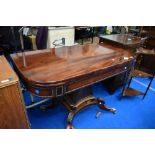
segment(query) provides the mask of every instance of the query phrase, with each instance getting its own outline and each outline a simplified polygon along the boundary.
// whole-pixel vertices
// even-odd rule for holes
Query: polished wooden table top
[[[109,35],[101,36],[99,37],[105,40],[115,42],[123,45],[127,45],[125,46],[140,44],[142,41],[143,40],[139,37],[132,36],[127,34],[112,34],[114,35]]]
[[[124,50],[123,49],[110,46],[92,45],[86,45],[84,46],[78,45],[75,46],[49,49],[33,51],[26,52],[26,67],[23,66],[22,55],[21,53],[11,55],[16,66],[20,71],[21,73],[26,79],[40,83],[55,83],[64,81],[70,79],[74,77],[79,76],[93,72],[97,70],[108,68],[108,67],[122,63],[129,60],[131,58],[133,58],[131,53]]]
[[[101,81],[112,76],[119,74],[126,71],[131,66],[134,59],[133,55],[131,51],[105,44],[97,45],[90,44],[88,45],[78,45],[67,47],[56,48],[41,50],[25,52],[26,63],[26,67],[24,67],[23,62],[22,53],[13,54],[11,55],[16,71],[27,87],[31,93],[36,94],[42,96],[56,96],[61,95],[92,84],[96,82]]]

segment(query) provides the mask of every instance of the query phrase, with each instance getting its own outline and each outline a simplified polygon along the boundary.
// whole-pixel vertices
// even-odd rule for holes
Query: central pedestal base
[[[91,89],[91,87],[85,87],[87,88],[83,88],[72,93],[67,95],[64,98],[63,96],[62,102],[69,111],[69,114],[67,120],[67,129],[72,129],[74,128],[72,124],[72,121],[75,115],[81,110],[89,106],[93,105],[97,105],[100,109],[112,112],[113,113],[115,113],[116,109],[112,108],[108,108],[105,104],[105,101],[101,98],[97,98],[93,96]]]

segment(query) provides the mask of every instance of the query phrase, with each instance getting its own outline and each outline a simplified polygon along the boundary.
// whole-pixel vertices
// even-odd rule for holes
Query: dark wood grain
[[[144,95],[144,93],[138,90],[131,88],[126,88],[123,93],[123,96],[131,96],[131,97],[135,96]]]
[[[130,76],[135,77],[148,77],[146,78],[150,77],[149,78],[153,77],[153,75],[147,73],[140,70],[135,69],[135,70],[132,71],[130,75]]]
[[[137,61],[138,59],[137,64],[137,68],[138,68],[144,71],[145,72],[147,72],[151,74],[154,74],[155,70],[155,62],[154,64],[155,60],[155,51],[153,50],[146,49],[142,48],[139,48],[137,51]]]
[[[141,46],[141,45],[144,41],[139,37],[132,36],[127,34],[113,34],[115,35],[110,35],[100,36],[100,42],[105,42],[113,44],[123,46],[121,47],[136,48]]]
[[[131,66],[134,59],[132,52],[120,48],[105,44],[101,45],[94,45],[88,44],[90,45],[79,45],[68,47],[56,48],[43,50],[31,51],[25,53],[26,57],[26,67],[23,66],[22,55],[21,53],[11,55],[17,72],[26,84],[30,91],[34,94],[41,96],[58,96],[80,88],[94,83],[105,79],[125,71]],[[57,94],[56,91],[59,91],[59,87],[63,93]],[[35,93],[37,89],[39,89],[39,93]]]
[[[145,48],[153,50],[151,49],[155,49],[155,26],[144,26],[143,29],[144,31],[148,32],[148,38],[146,42],[145,43]]]

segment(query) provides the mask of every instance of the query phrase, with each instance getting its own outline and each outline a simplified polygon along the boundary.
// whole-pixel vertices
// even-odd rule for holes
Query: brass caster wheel
[[[111,108],[111,112],[114,114],[116,114],[116,109],[115,108]]]

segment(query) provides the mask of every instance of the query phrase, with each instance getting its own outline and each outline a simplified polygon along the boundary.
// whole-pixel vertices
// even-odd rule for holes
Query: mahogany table
[[[142,38],[134,36],[127,34],[115,34],[111,35],[106,35],[98,37],[100,38],[100,44],[101,42],[105,42],[115,45],[120,45],[121,47],[128,48],[132,48],[134,50],[142,45],[144,41]]]
[[[104,44],[100,45],[94,45],[90,44],[88,45],[78,45],[67,47],[56,48],[41,50],[25,52],[25,62],[26,66],[24,66],[23,61],[22,53],[13,54],[11,55],[14,65],[15,69],[19,76],[24,82],[27,89],[34,95],[42,97],[49,97],[56,98],[60,99],[69,111],[67,122],[67,128],[73,128],[72,124],[72,120],[77,112],[86,107],[94,104],[100,107],[101,109],[109,111],[114,113],[116,109],[106,107],[103,99],[94,97],[92,94],[90,86],[95,83],[111,77],[124,72],[128,72],[132,67],[135,59],[133,56],[132,52],[127,50],[109,45]]]

